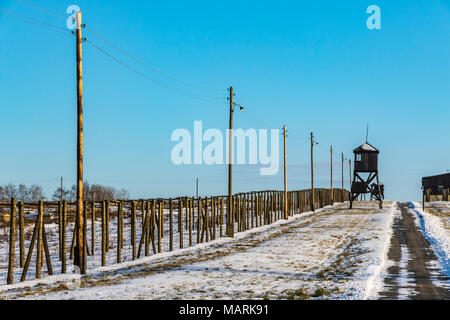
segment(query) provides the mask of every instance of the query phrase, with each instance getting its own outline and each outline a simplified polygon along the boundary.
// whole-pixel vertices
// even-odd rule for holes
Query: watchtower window
[[[362,155],[360,154],[356,154],[356,161],[362,161]]]

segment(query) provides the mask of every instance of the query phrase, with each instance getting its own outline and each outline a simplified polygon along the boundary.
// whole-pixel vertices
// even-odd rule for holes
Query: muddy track
[[[385,287],[383,292],[380,292],[380,298],[389,300],[396,299],[437,300],[450,299],[450,292],[443,288],[436,286],[432,280],[445,279],[445,276],[439,273],[439,271],[431,267],[437,259],[430,244],[424,237],[418,226],[415,223],[413,214],[406,203],[398,204],[400,212],[395,218],[393,225],[393,232],[388,257],[392,265],[388,269],[388,275],[385,279],[384,283]],[[410,281],[405,284],[405,273]],[[407,256],[402,259],[402,254]],[[408,292],[405,297],[405,291]]]

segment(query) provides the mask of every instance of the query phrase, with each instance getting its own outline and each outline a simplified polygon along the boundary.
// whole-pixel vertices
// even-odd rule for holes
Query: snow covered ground
[[[411,209],[417,217],[416,222],[423,234],[425,238],[431,245],[438,259],[436,267],[450,279],[450,202],[443,202],[432,202],[426,203],[425,211],[422,210],[422,203],[412,202],[410,204]],[[450,281],[441,281],[435,280],[442,286],[450,289]]]
[[[234,239],[223,238],[176,251],[163,253],[103,268],[93,265],[87,276],[81,277],[75,274],[60,275],[8,286],[0,286],[0,299],[22,298],[27,299],[373,299],[382,286],[382,271],[386,267],[387,257],[395,208],[395,202],[385,202],[384,209],[380,210],[377,203],[357,202],[355,210],[348,210],[348,203],[327,207],[312,213],[304,213],[291,217],[288,221],[280,220],[273,224],[238,233]]]

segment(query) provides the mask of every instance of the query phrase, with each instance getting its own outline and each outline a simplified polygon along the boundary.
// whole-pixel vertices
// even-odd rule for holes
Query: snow
[[[361,149],[368,151],[375,151],[373,152],[377,151],[376,149],[367,143],[364,143],[361,147]]]
[[[417,217],[416,222],[425,238],[431,245],[438,259],[437,264],[438,268],[450,279],[450,202],[433,202],[427,203],[425,211],[422,210],[422,203],[410,202],[410,207]],[[442,281],[444,286],[450,288],[450,282],[448,281]]]
[[[397,203],[393,203],[391,207],[388,208],[384,215],[380,216],[380,229],[385,232],[380,232],[378,238],[372,240],[373,244],[372,245],[374,252],[372,256],[374,260],[369,264],[367,270],[370,275],[368,278],[367,284],[364,296],[364,299],[377,299],[380,291],[384,284],[384,279],[386,275],[388,260],[388,253],[390,246],[391,239],[393,231],[392,227],[394,219],[394,215],[398,213],[398,209],[395,209]]]
[[[357,202],[355,210],[347,210],[348,204],[337,204],[316,211],[296,215],[287,220],[280,220],[272,224],[236,234],[235,239],[223,238],[170,252],[166,252],[119,264],[90,268],[88,278],[72,274],[55,276],[10,286],[0,286],[0,298],[20,298],[21,292],[35,290],[37,294],[21,297],[28,299],[237,299],[282,299],[307,297],[313,299],[373,299],[382,284],[382,271],[386,263],[395,203],[385,201],[385,210],[379,210],[375,202]],[[64,285],[66,289],[50,290],[58,285]],[[323,296],[314,293],[319,289],[326,292]]]

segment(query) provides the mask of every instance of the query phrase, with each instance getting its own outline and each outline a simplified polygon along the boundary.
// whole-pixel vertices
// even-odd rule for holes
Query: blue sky
[[[228,122],[227,88],[231,85],[235,88],[237,102],[246,106],[246,111],[235,114],[235,128],[280,128],[285,124],[288,128],[288,189],[308,188],[309,184],[309,133],[313,130],[319,144],[315,150],[316,186],[329,187],[329,146],[333,144],[337,161],[342,151],[348,159],[354,148],[364,142],[366,123],[370,124],[369,142],[380,150],[380,176],[386,187],[386,198],[398,200],[417,200],[420,195],[420,177],[450,171],[450,154],[448,130],[450,91],[450,0],[366,1],[170,1],[76,1],[36,0],[32,2],[49,9],[52,15],[27,5],[22,1],[0,0],[0,8],[62,27],[66,25],[66,8],[74,3],[83,10],[83,22],[102,36],[148,64],[193,86],[189,87],[152,73],[112,48],[87,29],[82,30],[86,38],[151,76],[186,93],[218,96],[224,99],[212,102],[194,99],[173,92],[128,70],[85,43],[83,49],[85,161],[85,181],[127,188],[134,198],[191,195],[195,192],[195,178],[199,177],[201,195],[225,194],[227,189],[227,166],[174,166],[170,160],[170,152],[175,143],[170,141],[171,132],[178,128],[192,129],[194,120],[202,120],[204,128],[226,129]],[[1,105],[0,128],[0,184],[12,183],[41,184],[49,197],[58,186],[58,177],[63,176],[67,185],[75,183],[76,123],[75,41],[73,37],[43,29],[0,13],[0,89]],[[234,166],[234,191],[283,188],[282,170],[278,175],[262,178],[254,167]],[[368,30],[366,8],[372,3],[381,7],[381,30]],[[335,185],[340,183],[340,162],[335,162]],[[345,183],[348,187],[348,170]]]

